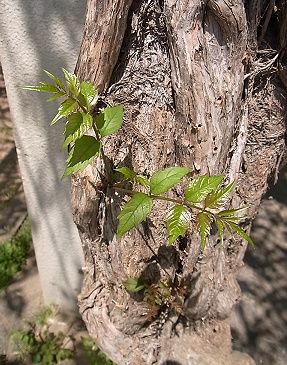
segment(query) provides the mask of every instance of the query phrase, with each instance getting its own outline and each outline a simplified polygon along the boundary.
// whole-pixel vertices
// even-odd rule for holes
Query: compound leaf
[[[80,91],[80,83],[76,76],[76,75],[73,74],[69,72],[63,68],[62,71],[63,71],[66,82],[69,89],[74,96],[77,97]]]
[[[188,186],[185,192],[185,199],[190,202],[194,203],[198,203],[204,200],[207,196],[210,193],[217,189],[219,185],[222,181],[224,178],[224,176],[200,176],[193,179]]]
[[[187,207],[178,204],[173,207],[168,215],[167,220],[167,228],[169,244],[173,244],[179,236],[184,236],[188,228],[190,219],[190,213]]]
[[[146,219],[152,208],[153,202],[151,197],[143,193],[139,192],[134,194],[130,200],[125,204],[119,216],[118,215],[119,223],[117,233],[117,238],[121,238],[123,235]]]
[[[76,140],[74,145],[69,154],[67,161],[67,166],[65,171],[63,177],[70,175],[78,171],[82,171],[87,165],[91,163],[93,159],[97,156],[99,152],[101,147],[101,143],[93,137],[84,135],[82,137]]]
[[[124,287],[125,285],[126,290],[132,293],[136,293],[141,291],[146,288],[145,287],[144,283],[139,278],[129,277],[128,279],[123,282]]]
[[[169,168],[163,169],[158,171],[153,174],[150,180],[150,183],[151,193],[156,194],[160,194],[166,192],[180,182],[181,179],[191,171],[191,169],[187,167],[171,167]]]
[[[64,133],[65,139],[63,144],[63,148],[67,147],[69,144],[75,141],[81,137],[87,130],[91,128],[93,123],[93,119],[91,115],[86,113],[80,112],[76,113],[74,113],[69,116],[68,117],[68,122],[65,127],[65,131]]]
[[[205,200],[205,207],[211,208],[214,209],[218,208],[223,205],[229,200],[229,196],[232,191],[233,191],[235,184],[235,182],[231,182],[231,183],[222,188],[208,194]]]
[[[70,115],[74,112],[75,112],[78,107],[78,103],[74,100],[70,98],[68,98],[60,105],[59,110],[57,114],[54,118],[51,123],[51,125],[55,124],[56,122],[62,118]]]
[[[102,113],[99,114],[98,119],[96,117],[96,123],[100,133],[102,137],[104,137],[112,134],[119,130],[121,128],[123,121],[124,110],[122,105],[115,105],[117,106],[109,107],[105,108]],[[101,114],[103,114],[104,122],[103,122]]]
[[[123,175],[125,180],[130,180],[132,181],[136,177],[136,173],[132,170],[129,168],[125,166],[124,167],[120,167],[115,169],[115,171],[116,171],[122,174]]]
[[[204,251],[206,244],[206,239],[210,231],[210,227],[212,219],[211,215],[205,212],[201,212],[197,215],[196,222],[196,226],[200,236],[201,242],[201,247],[202,251]]]

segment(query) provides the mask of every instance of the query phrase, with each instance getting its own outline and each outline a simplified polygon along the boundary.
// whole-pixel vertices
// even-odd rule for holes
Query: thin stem
[[[190,203],[184,200],[180,199],[168,198],[170,197],[156,195],[152,194],[149,194],[149,196],[153,199],[171,202],[174,202],[172,203],[183,205],[191,209],[194,209],[214,215],[213,213],[205,208],[200,207],[196,205]],[[123,188],[116,185],[112,185],[114,189],[125,193],[129,195],[132,195],[138,192],[139,191],[135,191]]]
[[[101,138],[97,128],[93,123],[92,127],[96,136],[96,137],[99,141]],[[101,147],[102,149],[102,146]]]

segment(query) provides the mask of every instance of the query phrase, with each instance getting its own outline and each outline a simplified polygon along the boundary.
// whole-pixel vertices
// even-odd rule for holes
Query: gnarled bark
[[[285,150],[286,93],[279,78],[283,80],[286,72],[285,52],[286,46],[286,4],[277,4],[279,36],[274,38],[267,23],[277,21],[265,11],[270,2],[256,0],[245,6],[242,0],[154,0],[114,1],[89,0],[85,31],[77,69],[78,77],[94,82],[104,94],[107,103],[122,103],[125,107],[124,126],[118,134],[107,138],[104,148],[112,166],[131,165],[137,172],[149,175],[160,168],[176,165],[192,166],[195,174],[224,174],[238,183],[232,202],[234,206],[244,203],[248,205],[248,226],[255,214],[268,181],[273,179]],[[105,185],[101,179],[102,163],[98,161],[73,178],[72,199],[75,221],[79,229],[86,257],[85,279],[80,301],[80,310],[91,335],[112,360],[119,364],[251,364],[252,360],[237,353],[232,353],[228,317],[240,294],[235,278],[236,272],[241,265],[246,245],[237,238],[227,238],[222,246],[218,244],[216,233],[210,237],[205,252],[201,254],[198,236],[191,230],[186,237],[173,247],[166,246],[167,237],[163,226],[168,205],[158,202],[149,221],[119,240],[115,238],[119,209],[124,196],[116,194],[111,187]],[[126,278],[143,276],[151,282],[173,280],[175,306],[150,307],[140,296],[129,296],[122,283]],[[259,29],[261,49],[257,45],[257,29]]]

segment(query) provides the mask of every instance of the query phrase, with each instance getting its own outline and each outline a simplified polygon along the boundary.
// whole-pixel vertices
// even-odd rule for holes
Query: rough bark
[[[104,148],[112,166],[130,165],[140,173],[149,175],[160,168],[177,165],[193,166],[194,174],[223,174],[238,182],[232,203],[235,207],[245,202],[248,206],[246,228],[255,216],[262,196],[266,190],[268,182],[275,179],[285,148],[286,93],[283,86],[286,75],[286,3],[278,2],[276,10],[272,1],[251,1],[246,4],[240,0],[149,0],[111,1],[89,0],[85,31],[77,68],[78,77],[94,82],[103,93],[105,102],[125,104],[125,125],[118,134],[107,139]],[[117,194],[101,180],[102,163],[98,161],[73,178],[72,199],[75,220],[81,236],[86,258],[85,279],[80,301],[80,311],[91,335],[112,360],[119,364],[252,364],[251,360],[243,355],[232,352],[228,318],[235,302],[239,299],[240,293],[235,277],[244,255],[246,244],[238,239],[227,238],[223,246],[219,245],[215,233],[210,237],[205,252],[201,254],[198,236],[190,230],[187,236],[173,247],[166,246],[166,234],[163,223],[168,208],[167,204],[158,203],[149,221],[117,242],[115,234],[120,206],[125,197]],[[121,283],[130,276],[143,276],[151,282],[172,280],[174,287],[174,305],[157,307],[152,307],[138,295],[130,296]]]

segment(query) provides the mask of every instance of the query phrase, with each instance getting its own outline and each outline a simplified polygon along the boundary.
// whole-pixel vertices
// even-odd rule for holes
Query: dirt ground
[[[246,266],[240,271],[238,278],[242,291],[242,300],[235,309],[232,318],[232,331],[235,350],[247,352],[255,359],[257,364],[270,365],[287,365],[287,286],[286,278],[287,258],[287,197],[286,192],[287,170],[281,174],[277,187],[268,193],[273,199],[267,197],[263,202],[258,216],[254,224],[252,235],[256,248],[248,250],[245,259]],[[13,138],[12,126],[2,73],[0,67],[0,242],[14,234],[26,216],[26,208],[24,196]],[[32,251],[26,266],[7,289],[0,294],[0,353],[5,353],[9,345],[8,341],[10,330],[20,327],[24,318],[30,318],[43,304],[38,274],[34,255]]]

